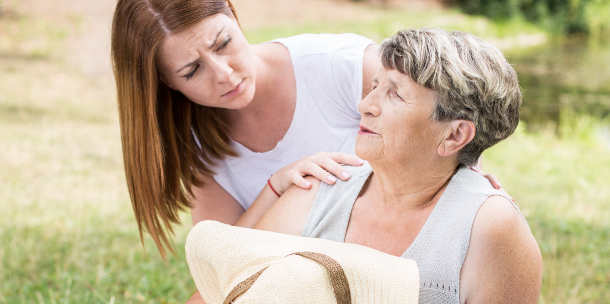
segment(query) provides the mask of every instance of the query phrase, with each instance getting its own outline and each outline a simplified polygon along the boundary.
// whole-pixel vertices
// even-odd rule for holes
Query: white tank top
[[[219,161],[215,168],[215,180],[246,209],[250,206],[265,185],[270,175],[287,165],[298,160],[321,151],[330,152],[343,152],[355,155],[355,143],[360,121],[360,116],[357,107],[362,97],[362,72],[364,48],[375,42],[367,38],[353,34],[305,34],[271,41],[282,43],[289,50],[295,74],[297,98],[293,120],[286,134],[273,150],[261,153],[253,152],[237,142],[232,142],[232,148],[238,153],[239,157],[229,157]]]

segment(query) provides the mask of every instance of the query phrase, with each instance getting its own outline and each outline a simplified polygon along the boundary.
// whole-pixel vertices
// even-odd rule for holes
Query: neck
[[[380,204],[383,209],[390,210],[394,213],[404,213],[412,210],[423,209],[436,203],[452,177],[456,173],[457,165],[452,161],[444,159],[440,159],[441,163],[436,162],[411,164],[398,165],[394,162],[370,164],[374,172],[371,180],[370,189],[374,204]]]

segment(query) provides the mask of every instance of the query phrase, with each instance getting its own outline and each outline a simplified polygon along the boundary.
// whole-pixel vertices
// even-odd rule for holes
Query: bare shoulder
[[[266,43],[251,45],[251,47],[255,54],[262,58],[266,61],[276,65],[280,65],[284,67],[292,66],[292,64],[289,49],[281,43],[277,42],[271,43]]]
[[[537,243],[520,214],[509,200],[500,196],[491,196],[481,206],[475,218],[472,229],[470,243],[460,276],[460,303],[537,303],[541,287],[542,273],[542,257]]]
[[[310,189],[303,189],[294,185],[289,188],[274,204],[253,228],[257,229],[295,235],[301,235],[309,214],[314,202],[320,186],[321,181],[314,177],[309,176],[304,178],[309,181],[312,185]]]

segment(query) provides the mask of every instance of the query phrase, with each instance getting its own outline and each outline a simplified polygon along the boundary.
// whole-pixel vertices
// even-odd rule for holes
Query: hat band
[[[298,252],[289,255],[298,255],[312,260],[317,262],[323,266],[329,271],[331,284],[336,298],[337,304],[351,304],[351,295],[347,278],[341,266],[337,261],[326,255],[320,253],[310,252]],[[227,296],[223,304],[229,304],[244,293],[255,283],[258,277],[269,267],[269,265],[235,286]]]

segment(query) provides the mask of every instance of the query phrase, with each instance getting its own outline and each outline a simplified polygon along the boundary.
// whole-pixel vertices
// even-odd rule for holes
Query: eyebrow
[[[189,63],[183,67],[176,71],[176,73],[178,73],[184,69],[188,67],[191,67],[197,65],[199,63],[199,59],[198,59],[194,61]]]
[[[219,31],[216,36],[214,40],[210,46],[209,45],[210,50],[214,45],[216,45],[217,42],[220,35],[223,30],[224,30],[225,26],[223,26]]]
[[[389,77],[388,77],[387,80],[391,85],[397,88],[400,86],[398,84],[393,78]]]
[[[184,69],[190,67],[197,65],[199,63],[199,59],[189,63],[176,71],[176,73],[178,73]],[[221,33],[224,30],[225,26],[223,26],[218,32],[214,40],[209,47],[210,49],[216,44]]]

